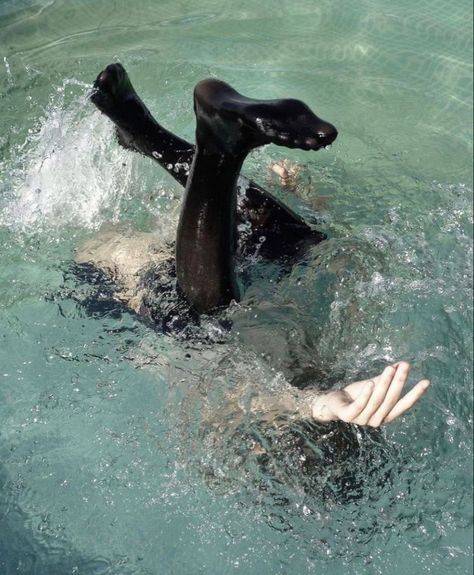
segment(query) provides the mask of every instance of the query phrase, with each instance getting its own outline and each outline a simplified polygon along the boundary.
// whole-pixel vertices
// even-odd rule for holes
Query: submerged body
[[[176,240],[176,273],[178,289],[196,313],[211,313],[239,298],[235,272],[237,181],[242,164],[249,151],[261,145],[272,143],[292,148],[317,150],[331,143],[338,136],[335,127],[320,119],[303,103],[297,100],[275,100],[265,101],[246,98],[225,83],[212,79],[201,82],[195,87],[194,106],[196,117],[196,149],[158,125],[134,91],[122,65],[110,66],[98,76],[92,98],[95,104],[116,123],[120,143],[158,159],[174,157],[179,167],[176,173],[186,185]],[[401,399],[401,394],[408,377],[410,367],[405,361],[385,368],[382,374],[370,380],[352,383],[341,389],[322,394],[313,389],[301,390],[287,389],[278,395],[261,394],[252,401],[251,410],[274,418],[277,412],[290,419],[314,419],[324,422],[336,420],[377,427],[398,417],[415,404],[429,386],[428,380],[422,380]],[[142,255],[145,248],[148,254],[153,241],[151,236],[141,238],[140,265],[127,266],[123,252],[136,245],[121,241],[118,235],[104,243],[96,242],[97,250],[85,249],[78,261],[91,263],[104,271],[113,270],[113,275],[124,287],[123,293],[132,301],[131,292],[141,293],[130,308],[142,314],[150,289],[145,280],[155,265],[152,257]],[[302,231],[301,236],[295,231],[294,244],[303,237],[319,241],[325,236],[312,230],[260,188],[251,184],[260,212],[268,212],[269,232],[276,240],[285,228]],[[252,220],[252,211],[244,209],[240,211],[258,230],[263,219]],[[292,238],[286,237],[281,246],[291,245]]]

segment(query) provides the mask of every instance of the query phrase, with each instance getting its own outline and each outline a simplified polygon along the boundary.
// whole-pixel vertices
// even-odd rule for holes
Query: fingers
[[[354,421],[366,407],[372,395],[374,387],[374,383],[372,380],[368,380],[364,385],[360,393],[355,400],[346,405],[337,409],[336,415],[342,420],[346,422],[354,422]]]
[[[399,362],[391,366],[386,367],[382,374],[371,380],[361,381],[350,384],[342,390],[331,392],[325,395],[323,405],[320,400],[315,402],[312,409],[313,417],[322,421],[328,421],[336,419],[349,423],[374,427],[389,423],[399,417],[412,407],[419,400],[429,387],[430,383],[427,379],[421,381],[400,400],[400,397],[410,371],[410,365],[406,362]]]
[[[430,381],[426,379],[422,380],[406,394],[403,398],[399,400],[395,406],[384,419],[381,423],[385,424],[389,423],[399,417],[414,405],[424,394],[430,385]]]
[[[386,398],[388,388],[389,388],[392,381],[397,370],[394,366],[387,366],[384,370],[381,375],[377,377],[374,389],[369,401],[364,409],[358,417],[357,423],[361,425],[366,425],[374,414],[376,413]]]
[[[410,365],[406,362],[399,362],[394,373],[392,371],[393,377],[386,390],[386,394],[380,406],[369,418],[366,423],[371,426],[378,427],[384,420],[396,405],[400,397],[400,395],[407,380],[410,370]]]

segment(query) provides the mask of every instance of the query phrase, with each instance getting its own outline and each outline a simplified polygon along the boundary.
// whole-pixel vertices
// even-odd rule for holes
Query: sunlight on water
[[[469,573],[472,530],[472,123],[472,69],[467,2],[456,5],[365,2],[357,6],[305,1],[234,5],[229,2],[139,2],[132,10],[127,3],[46,1],[4,2],[0,7],[0,95],[5,112],[0,119],[0,486],[0,569],[1,573],[154,575],[158,573],[328,574]],[[164,334],[139,321],[115,299],[114,286],[95,275],[80,274],[73,264],[75,253],[101,229],[153,231],[167,245],[174,238],[181,190],[155,163],[118,147],[111,124],[87,102],[90,82],[106,63],[123,60],[139,93],[166,126],[193,140],[192,86],[207,75],[225,78],[245,94],[261,97],[299,96],[339,127],[340,137],[330,150],[313,154],[268,147],[251,155],[244,170],[329,235],[328,240],[311,248],[290,270],[257,255],[238,265],[247,287],[243,301],[230,307],[221,320],[208,318],[184,332],[188,338]],[[429,394],[415,410],[380,432],[348,426],[295,423],[277,427],[256,417],[248,408],[256,392],[278,395],[290,385],[328,387],[376,373],[384,365],[402,358],[414,363],[411,383],[425,375],[434,381]],[[267,164],[286,157],[301,167],[295,187],[285,190],[269,174]]]

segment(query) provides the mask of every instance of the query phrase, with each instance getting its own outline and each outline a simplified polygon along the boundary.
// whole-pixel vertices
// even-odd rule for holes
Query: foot
[[[121,64],[115,63],[107,66],[97,77],[93,85],[93,89],[90,96],[91,101],[106,115],[117,115],[117,109],[121,108],[131,100],[140,100],[133,87],[127,73]]]
[[[97,108],[111,119],[115,124],[117,137],[119,144],[126,148],[142,152],[134,143],[137,138],[141,138],[153,128],[155,123],[149,111],[137,94],[125,70],[121,64],[117,63],[108,66],[98,75],[94,83],[90,98]]]
[[[138,152],[154,159],[161,165],[181,184],[185,185],[194,152],[194,147],[158,124],[137,94],[123,66],[117,63],[109,66],[99,74],[94,84],[90,98],[95,105],[114,122],[118,143],[123,147]]]
[[[306,150],[318,150],[331,144],[337,138],[337,130],[333,125],[317,117],[306,104],[296,99],[273,100],[258,100],[244,97],[227,84],[214,78],[198,82],[194,92],[195,106],[198,121],[197,132],[197,141],[205,143],[211,134],[227,151],[247,152],[252,148],[270,143],[291,148],[300,148]]]
[[[410,369],[410,365],[404,361],[396,364],[386,367],[382,374],[372,379],[353,383],[340,390],[332,391],[316,397],[312,404],[312,416],[315,420],[325,422],[339,420],[349,423],[367,426],[375,427],[392,422],[406,412],[421,398],[431,383],[426,379],[421,380],[407,393],[401,398],[402,390],[407,380]]]

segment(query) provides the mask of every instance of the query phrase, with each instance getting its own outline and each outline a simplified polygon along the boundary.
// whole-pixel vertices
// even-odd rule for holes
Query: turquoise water
[[[107,1],[1,0],[0,5],[0,525],[0,573],[50,574],[324,574],[471,573],[472,544],[472,11],[471,2],[288,1]],[[312,249],[305,260],[276,282],[277,268],[257,259],[245,270],[254,279],[241,304],[232,308],[233,330],[226,334],[211,319],[202,326],[208,337],[185,342],[156,333],[70,272],[76,248],[108,221],[172,237],[181,189],[149,160],[127,153],[115,144],[110,123],[86,101],[89,84],[106,64],[120,59],[136,87],[163,125],[193,140],[192,88],[198,80],[211,75],[224,79],[245,94],[261,98],[297,96],[340,129],[333,149],[313,154],[268,147],[249,157],[244,171],[265,183],[269,161],[287,157],[303,167],[296,194],[264,184],[311,222],[321,214],[328,241]],[[351,453],[336,451],[334,466],[317,467],[318,456],[332,440],[308,425],[281,430],[266,428],[250,417],[231,423],[224,398],[233,389],[280,389],[285,381],[309,381],[324,386],[376,373],[385,362],[401,358],[413,362],[413,380],[426,375],[434,384],[418,407],[378,435],[359,430],[352,438],[358,448]],[[341,469],[348,471],[349,482],[341,487]]]

